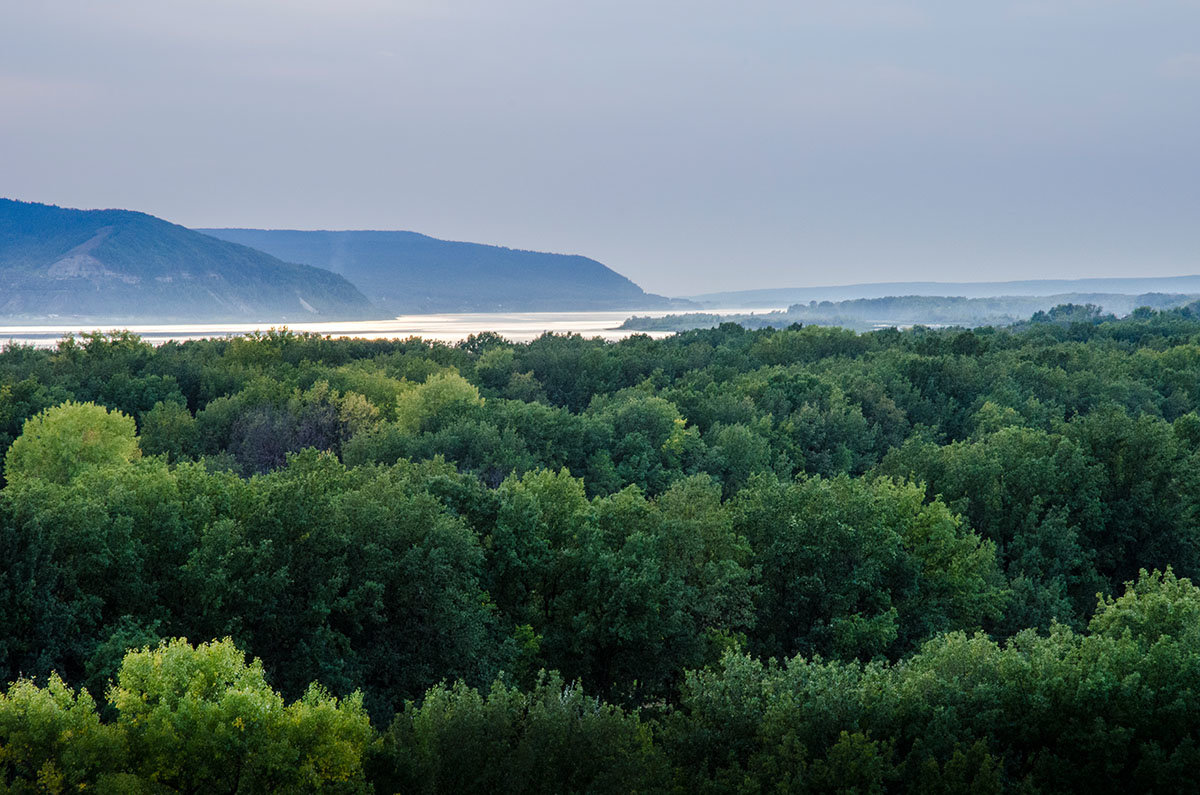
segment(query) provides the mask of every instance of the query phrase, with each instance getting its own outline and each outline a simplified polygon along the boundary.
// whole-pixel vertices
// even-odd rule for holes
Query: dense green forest
[[[1193,790],[1200,750],[1200,587],[1200,353],[1200,313],[1144,309],[1121,321],[1073,311],[1049,312],[1020,327],[856,332],[814,326],[753,330],[730,324],[656,340],[640,335],[615,343],[549,334],[525,345],[482,334],[459,344],[333,339],[282,332],[153,347],[126,333],[66,338],[52,351],[10,345],[0,353],[0,555],[0,673],[0,792],[568,792],[1108,792]]]

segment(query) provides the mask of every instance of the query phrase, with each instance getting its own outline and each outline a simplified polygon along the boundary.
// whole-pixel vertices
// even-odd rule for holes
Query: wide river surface
[[[241,335],[285,326],[294,331],[314,332],[335,337],[352,337],[378,339],[418,337],[446,342],[455,342],[488,330],[516,342],[530,341],[546,332],[571,333],[614,340],[639,332],[617,329],[630,315],[657,316],[688,311],[688,309],[573,312],[421,314],[371,321],[349,321],[278,323],[153,324],[98,324],[74,323],[0,326],[0,343],[30,344],[39,347],[53,347],[65,334],[89,331],[127,329],[151,343]],[[724,314],[747,313],[745,309],[706,309],[702,311]],[[671,332],[642,332],[656,338],[669,336]],[[766,312],[771,310],[759,308],[756,312]]]

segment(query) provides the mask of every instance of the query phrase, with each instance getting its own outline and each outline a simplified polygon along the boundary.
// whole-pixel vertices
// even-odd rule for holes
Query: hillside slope
[[[379,314],[365,297],[343,277],[318,268],[287,263],[265,253],[199,233],[143,213],[125,210],[78,210],[0,198],[0,317],[19,320],[60,319],[127,321],[239,320],[272,322],[358,318]]]
[[[264,251],[285,260],[321,267],[345,276],[373,301],[395,313],[474,311],[550,311],[648,308],[668,305],[667,299],[644,292],[638,285],[597,261],[581,256],[534,252],[473,243],[445,241],[412,232],[386,231],[315,231],[232,229],[201,229],[203,233]]]

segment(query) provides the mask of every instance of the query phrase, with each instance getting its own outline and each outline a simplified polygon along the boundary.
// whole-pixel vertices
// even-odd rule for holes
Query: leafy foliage
[[[259,662],[248,663],[229,640],[193,647],[182,639],[127,654],[108,699],[117,719],[103,723],[88,692],[73,692],[55,675],[43,689],[26,680],[17,681],[0,700],[0,736],[5,740],[0,759],[2,782],[11,792],[95,789],[111,792],[156,792],[160,791],[247,792],[295,791],[368,792],[361,763],[373,733],[358,697],[338,701],[314,686],[298,701],[289,705],[267,685]]]
[[[44,411],[26,421],[22,433],[10,446],[5,457],[5,475],[10,484],[19,484],[35,479],[64,485],[88,468],[127,462],[141,454],[136,438],[136,426],[131,418],[118,412],[110,413],[105,407],[90,403],[81,404],[69,402]]]
[[[1187,309],[1112,320],[1074,311],[1017,329],[848,331],[804,328],[751,331],[737,326],[611,343],[551,334],[521,346],[485,334],[462,343],[338,340],[280,330],[244,338],[151,346],[126,333],[68,338],[51,351],[9,346],[0,353],[0,440],[7,478],[0,497],[0,668],[11,685],[0,703],[0,791],[361,791],[486,789],[506,791],[1156,791],[1189,789],[1200,743],[1200,592],[1191,583],[1200,573],[1200,320]]]

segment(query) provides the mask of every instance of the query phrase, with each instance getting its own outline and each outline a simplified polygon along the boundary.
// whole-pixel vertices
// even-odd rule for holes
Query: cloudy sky
[[[888,280],[1170,275],[1200,272],[1200,0],[1052,0],[1009,2],[609,0],[172,0],[0,0],[0,195],[69,206],[137,208],[189,226],[410,229],[440,237],[590,255],[662,293]]]

